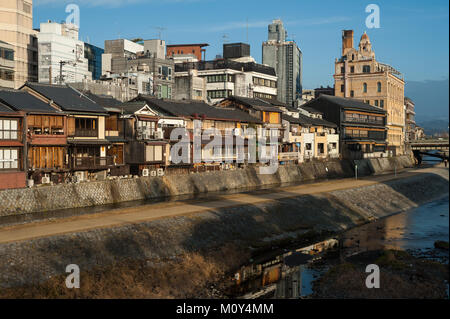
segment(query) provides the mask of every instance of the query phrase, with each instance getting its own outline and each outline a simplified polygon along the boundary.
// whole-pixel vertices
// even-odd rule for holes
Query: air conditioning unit
[[[150,173],[149,169],[143,169],[142,172],[142,176],[147,177],[148,177]]]
[[[46,175],[42,177],[41,183],[44,184],[50,184],[51,180],[50,182],[50,177],[47,175]]]
[[[76,182],[81,182],[85,180],[84,173],[85,172],[75,172]]]
[[[155,139],[163,139],[163,132],[161,131],[156,131],[155,134]]]
[[[156,177],[157,175],[157,171],[153,170],[152,172],[151,170],[151,175],[152,177]]]
[[[159,177],[165,176],[164,175],[164,169],[161,168],[157,170],[157,173]]]
[[[28,179],[27,182],[27,187],[29,187],[30,188],[34,186],[34,180],[32,179]]]

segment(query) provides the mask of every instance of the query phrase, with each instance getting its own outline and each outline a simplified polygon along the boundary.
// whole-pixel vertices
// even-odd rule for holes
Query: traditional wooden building
[[[26,181],[25,148],[24,119],[24,113],[15,111],[0,101],[0,190],[14,188],[22,188],[26,186]]]
[[[112,176],[125,176],[130,174],[129,166],[125,161],[125,154],[127,141],[124,136],[124,129],[125,121],[121,118],[122,110],[120,107],[123,103],[110,96],[93,94],[90,92],[83,92],[90,99],[103,107],[107,110],[108,114],[105,120],[105,138],[111,143],[107,148],[107,156],[113,158],[114,166],[110,166],[109,173]]]
[[[237,159],[236,144],[237,135],[242,134],[241,138],[244,140],[244,148],[243,152],[248,159],[248,142],[247,129],[251,127],[257,131],[261,128],[263,123],[257,118],[241,110],[230,108],[213,107],[201,101],[183,100],[166,100],[156,99],[146,96],[140,96],[135,100],[141,100],[146,102],[149,107],[161,117],[173,116],[184,119],[185,123],[185,127],[190,137],[191,142],[193,141],[195,120],[202,124],[199,128],[204,134],[207,129],[214,129],[221,133],[222,139],[222,150],[220,158],[215,158],[211,150],[204,147],[209,144],[212,138],[201,141],[202,151],[200,156],[203,162],[198,164],[204,166],[206,160],[211,165],[219,165],[226,161],[235,163]],[[227,135],[229,139],[233,139],[233,150],[226,148]],[[191,144],[191,159],[194,160],[194,150]],[[171,145],[179,141],[171,141]]]
[[[356,159],[387,156],[387,144],[386,111],[382,109],[370,105],[359,100],[325,95],[321,95],[320,97],[305,104],[301,107],[311,108],[322,112],[324,119],[338,125],[340,133],[340,147],[343,158]]]
[[[52,106],[66,113],[67,120],[68,165],[72,174],[73,179],[79,181],[95,179],[105,179],[109,169],[115,166],[113,157],[107,155],[107,149],[112,143],[105,138],[105,120],[109,115],[106,109],[92,100],[82,93],[67,85],[54,85],[31,83],[27,83],[20,89],[26,91]]]
[[[24,91],[12,90],[0,90],[0,101],[16,111],[21,111],[26,115],[24,123],[26,135],[27,171],[29,180],[33,180],[33,184],[50,183],[63,183],[69,169],[67,161],[67,140],[66,117],[64,113],[30,94]]]

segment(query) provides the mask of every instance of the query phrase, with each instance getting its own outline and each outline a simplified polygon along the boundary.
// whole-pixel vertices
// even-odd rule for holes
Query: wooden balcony
[[[78,127],[75,131],[75,137],[98,137],[98,132],[97,130],[85,129],[78,129]]]
[[[106,169],[111,166],[115,165],[113,156],[103,157],[91,156],[93,157],[73,157],[71,163],[71,168],[75,170],[97,170]]]

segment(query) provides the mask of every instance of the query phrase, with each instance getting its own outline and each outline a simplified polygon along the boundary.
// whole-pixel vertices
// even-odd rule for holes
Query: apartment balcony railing
[[[74,169],[105,169],[109,167],[110,166],[114,166],[114,156],[104,157],[90,156],[92,157],[76,157],[72,158],[71,168]]]

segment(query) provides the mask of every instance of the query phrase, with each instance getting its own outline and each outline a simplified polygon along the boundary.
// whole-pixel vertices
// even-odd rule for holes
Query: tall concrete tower
[[[282,102],[291,104],[302,95],[302,53],[294,40],[288,40],[286,31],[281,20],[274,20],[268,27],[268,41],[264,42],[262,46],[262,51],[263,63],[274,68],[278,77],[278,82],[277,86],[278,90],[278,99]]]
[[[24,0],[20,1],[14,0],[0,0],[0,39],[12,46],[14,53],[14,85],[17,89],[27,81],[37,82],[38,78],[37,53],[37,40],[36,36],[37,32],[33,30],[32,26],[33,22],[33,13],[32,0]]]

